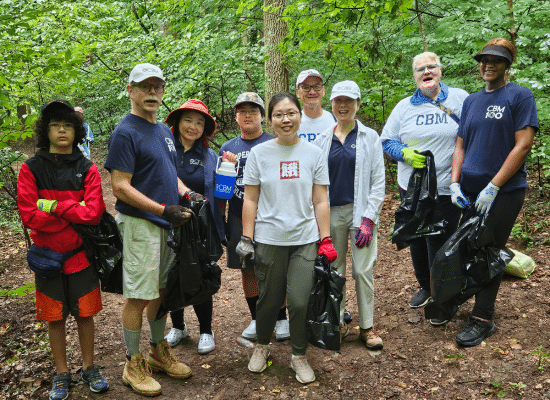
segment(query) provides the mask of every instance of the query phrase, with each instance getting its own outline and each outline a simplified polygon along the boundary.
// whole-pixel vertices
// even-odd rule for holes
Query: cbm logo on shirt
[[[416,121],[416,125],[430,125],[435,124],[448,123],[447,120],[447,115],[446,114],[438,113],[439,114],[434,114],[418,115]]]
[[[280,163],[280,179],[295,179],[300,177],[299,170],[299,161],[283,161],[281,162]]]
[[[170,138],[165,138],[165,141],[168,147],[168,149],[170,152],[174,151],[174,152],[176,151],[175,146],[173,142]]]
[[[490,106],[487,108],[486,119],[493,119],[493,118],[497,119],[501,119],[505,110],[505,107],[496,106],[496,105],[494,106]]]

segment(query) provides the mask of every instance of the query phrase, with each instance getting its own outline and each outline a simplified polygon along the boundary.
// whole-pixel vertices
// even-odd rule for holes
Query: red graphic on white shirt
[[[299,168],[299,161],[286,161],[280,163],[280,179],[295,179],[300,177]]]

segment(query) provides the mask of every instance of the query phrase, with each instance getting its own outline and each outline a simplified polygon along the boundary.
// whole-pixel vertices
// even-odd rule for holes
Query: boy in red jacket
[[[84,242],[69,223],[98,224],[105,209],[102,193],[101,182],[97,166],[83,156],[76,146],[85,138],[85,130],[82,121],[68,102],[63,100],[53,100],[44,105],[35,127],[39,151],[22,165],[18,179],[18,207],[25,227],[31,229],[30,234],[34,244],[64,254],[79,248]],[[81,372],[82,379],[89,385],[92,392],[101,393],[108,389],[109,385],[93,362],[94,344],[94,317],[102,308],[98,275],[82,249],[64,262],[60,277],[48,279],[35,274],[37,319],[47,321],[50,345],[57,372],[49,398],[53,400],[63,400],[67,398],[72,377],[68,370],[66,354],[66,319],[69,313],[73,315],[77,324],[83,364]]]

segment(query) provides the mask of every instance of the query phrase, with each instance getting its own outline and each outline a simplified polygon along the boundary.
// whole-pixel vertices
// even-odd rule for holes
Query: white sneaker
[[[248,327],[242,332],[242,336],[247,339],[253,341],[257,340],[256,327],[256,320],[252,320]]]
[[[267,368],[267,359],[270,353],[270,345],[265,345],[257,344],[248,365],[248,369],[252,372],[259,373],[263,371]]]
[[[187,328],[186,324],[183,330],[181,330],[173,327],[165,337],[169,346],[173,347],[179,344],[181,340],[186,338],[189,336]]]
[[[306,355],[298,356],[292,355],[291,367],[296,373],[296,378],[300,383],[305,384],[315,381],[315,375],[312,369],[309,365],[305,356]]]
[[[280,341],[283,340],[290,339],[289,322],[288,318],[284,320],[278,320],[276,321],[275,330],[275,338]]]
[[[200,334],[200,336],[198,346],[198,353],[201,354],[206,354],[214,350],[216,346],[215,347],[215,342],[213,333],[211,334]]]

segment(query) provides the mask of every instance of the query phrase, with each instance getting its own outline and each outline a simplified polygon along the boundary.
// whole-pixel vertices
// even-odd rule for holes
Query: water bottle
[[[222,199],[231,199],[233,195],[236,179],[237,173],[239,166],[239,159],[236,166],[232,163],[223,161],[220,163],[222,157],[219,156],[216,170],[215,189],[215,197]]]

